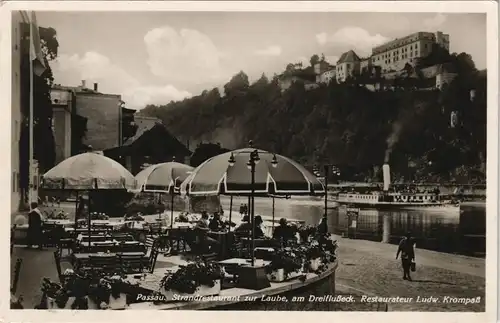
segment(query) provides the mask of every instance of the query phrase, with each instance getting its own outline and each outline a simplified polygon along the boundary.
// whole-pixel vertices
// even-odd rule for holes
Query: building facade
[[[349,52],[343,53],[337,62],[336,67],[336,76],[337,82],[342,83],[340,82],[345,82],[347,78],[356,74],[359,73],[361,60],[357,54],[351,49]]]
[[[121,133],[121,110],[122,104],[121,95],[111,94],[105,94],[97,92],[97,84],[94,84],[94,89],[90,90],[84,86],[81,90],[75,92],[76,100],[76,113],[81,116],[87,119],[87,134],[83,140],[83,144],[90,146],[95,150],[103,151],[110,148],[116,147],[121,145],[122,138]]]
[[[71,156],[72,152],[71,142],[72,138],[72,128],[71,130],[72,122],[71,118],[74,109],[73,105],[74,99],[74,92],[70,89],[60,88],[56,87],[51,90],[51,97],[53,116],[53,129],[55,144],[55,163],[57,164]]]
[[[22,38],[21,25],[29,22],[27,14],[21,11],[12,11],[12,22],[11,35],[12,39],[11,46],[12,71],[11,76],[11,160],[10,164],[11,174],[11,213],[16,213],[20,208],[22,197],[22,193],[20,187],[20,151],[19,153],[22,121],[21,98],[21,65],[22,55],[21,42]]]
[[[449,35],[439,31],[435,33],[425,32],[420,32],[414,33],[402,38],[399,38],[379,46],[372,49],[372,55],[371,59],[373,64],[381,67],[382,73],[400,70],[408,63],[414,65],[417,60],[427,56],[432,52],[435,43],[449,52]]]
[[[98,84],[94,83],[92,89],[87,88],[85,80],[81,85],[76,87],[71,87],[58,85],[54,85],[51,91],[51,97],[54,116],[53,127],[56,144],[56,157],[57,161],[63,160],[72,155],[74,150],[71,146],[72,140],[72,116],[77,116],[86,119],[87,132],[82,141],[84,146],[91,146],[93,150],[101,151],[122,145],[121,126],[121,118],[122,104],[121,95],[110,94],[106,94],[98,92]]]
[[[322,72],[317,78],[317,83],[320,83],[329,84],[331,81],[336,79],[336,69],[334,66],[332,69]]]
[[[456,73],[451,73],[446,71],[442,71],[436,75],[436,88],[438,89],[442,89],[445,84],[448,85],[459,75]]]

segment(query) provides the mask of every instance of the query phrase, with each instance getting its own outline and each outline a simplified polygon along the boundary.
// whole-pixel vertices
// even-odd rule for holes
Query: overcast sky
[[[372,46],[418,31],[441,31],[450,34],[450,51],[455,52],[466,52],[471,54],[478,68],[486,68],[486,14],[376,13],[242,13],[216,12],[211,13],[183,12],[120,12],[113,13],[99,12],[37,12],[38,25],[56,29],[60,46],[58,60],[51,63],[56,82],[65,85],[78,85],[84,78],[88,84],[98,81],[100,92],[121,94],[129,107],[139,109],[148,104],[163,104],[192,95],[198,95],[202,90],[224,85],[237,71],[244,70],[254,80],[264,73],[270,76],[283,70],[287,63],[302,61],[306,64],[313,53],[323,54],[332,65],[344,51],[352,49],[360,56],[370,55]]]

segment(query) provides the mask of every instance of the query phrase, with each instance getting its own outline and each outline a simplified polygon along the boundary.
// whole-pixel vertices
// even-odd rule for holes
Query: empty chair
[[[135,240],[133,236],[131,234],[123,233],[116,233],[112,235],[112,237],[113,239],[119,242],[124,241],[133,241]]]
[[[103,272],[110,273],[115,273],[119,271],[118,269],[119,267],[116,255],[113,254],[109,255],[104,254],[106,255],[91,255],[89,256],[89,260],[85,267],[90,267],[90,268],[102,270]]]
[[[144,257],[144,253],[119,253],[117,256],[122,270],[126,273],[132,273],[143,272],[144,268],[147,267],[147,263]]]

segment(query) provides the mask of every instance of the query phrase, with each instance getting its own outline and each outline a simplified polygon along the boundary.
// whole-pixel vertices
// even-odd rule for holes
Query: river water
[[[417,247],[442,252],[481,257],[485,257],[486,243],[486,208],[485,203],[470,203],[461,205],[460,211],[399,210],[385,211],[361,209],[357,221],[356,229],[352,238],[376,241],[386,240],[390,243],[397,244],[408,230],[416,240]],[[324,205],[322,200],[302,199],[275,199],[275,219],[283,218],[304,220],[306,224],[317,225],[324,214]],[[345,209],[328,209],[328,223],[330,232],[340,235],[347,233],[348,221]],[[272,198],[255,198],[255,210],[256,214],[272,216]],[[242,203],[247,203],[247,198],[235,198],[233,200],[233,216],[239,216],[239,208]],[[231,200],[227,197],[221,197],[221,202],[227,216]]]

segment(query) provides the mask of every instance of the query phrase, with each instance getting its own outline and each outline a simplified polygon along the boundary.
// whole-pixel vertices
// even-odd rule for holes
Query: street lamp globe
[[[234,166],[235,162],[234,154],[232,152],[230,156],[230,157],[228,161],[228,162],[231,167]]]
[[[273,157],[271,163],[272,167],[275,168],[277,167],[278,163],[277,159],[276,154],[273,154]]]
[[[260,161],[260,158],[257,150],[254,150],[253,153],[253,160],[256,166]]]

